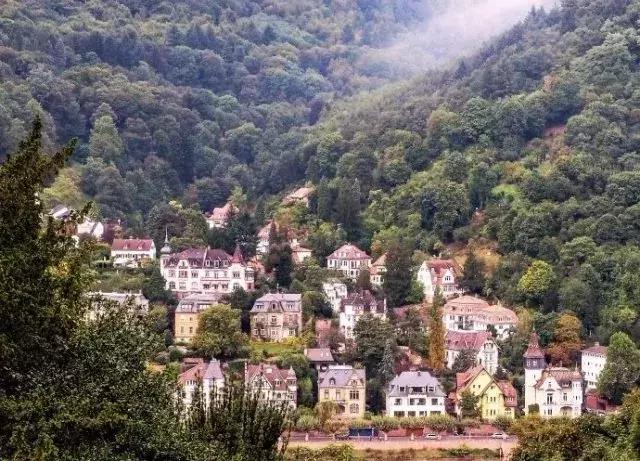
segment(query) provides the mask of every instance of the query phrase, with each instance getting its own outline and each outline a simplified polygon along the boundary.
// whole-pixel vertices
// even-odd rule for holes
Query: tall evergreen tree
[[[617,332],[611,338],[610,344],[607,351],[607,361],[600,375],[598,385],[598,391],[603,395],[615,403],[621,403],[623,396],[627,393],[640,382],[640,352],[632,340],[624,332]]]
[[[348,236],[351,240],[355,236],[360,222],[361,200],[361,195],[359,183],[357,180],[342,179],[340,182],[336,202],[336,221],[342,225]]]
[[[386,255],[386,272],[384,276],[383,285],[384,292],[387,299],[388,305],[391,308],[398,307],[404,304],[411,291],[412,273],[411,255],[408,247],[395,241],[390,247]]]
[[[316,212],[318,217],[323,220],[328,220],[331,218],[332,206],[332,192],[327,179],[323,178],[318,185],[316,192],[316,196],[317,206]]]
[[[464,264],[462,277],[460,279],[460,287],[466,292],[477,294],[481,294],[484,288],[486,282],[486,278],[484,273],[485,269],[483,261],[477,258],[474,252],[470,252]]]
[[[386,386],[395,376],[395,345],[393,339],[390,338],[386,341],[381,363],[380,364],[379,375],[381,383]]]
[[[433,301],[429,309],[429,326],[428,361],[430,366],[434,371],[438,372],[443,370],[445,366],[445,357],[446,359],[444,340],[445,342],[445,328],[442,319],[442,308],[445,302],[441,292],[438,287],[435,294]]]

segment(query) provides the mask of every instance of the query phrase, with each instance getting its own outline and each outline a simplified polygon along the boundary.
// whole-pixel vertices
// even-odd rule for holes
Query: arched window
[[[330,385],[334,386],[336,384],[336,380],[334,378],[330,378],[329,383]]]
[[[351,414],[358,414],[359,412],[359,405],[357,404],[352,404],[349,406],[349,410]]]

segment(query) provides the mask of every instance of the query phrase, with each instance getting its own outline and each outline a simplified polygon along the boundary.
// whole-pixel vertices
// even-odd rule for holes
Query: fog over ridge
[[[372,65],[382,63],[392,66],[400,74],[414,74],[447,64],[461,57],[469,55],[476,51],[485,43],[525,18],[533,6],[543,7],[548,11],[559,4],[559,0],[453,0],[449,6],[435,13],[421,25],[402,35],[389,47],[371,50],[363,56],[362,65]]]

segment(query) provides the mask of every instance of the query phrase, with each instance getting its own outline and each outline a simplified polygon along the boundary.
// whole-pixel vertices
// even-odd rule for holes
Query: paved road
[[[346,441],[336,441],[330,438],[312,438],[308,441],[301,439],[293,439],[289,441],[289,447],[295,447],[302,446],[310,448],[321,448],[331,444],[342,443],[347,443],[360,450],[368,449],[381,450],[395,450],[412,448],[417,449],[455,448],[465,445],[470,448],[482,448],[497,449],[501,447],[507,457],[517,444],[517,439],[513,438],[509,438],[506,440],[495,439],[488,437],[466,437],[444,436],[439,440],[426,440],[422,438],[417,438],[413,441],[408,437],[398,437],[390,438],[386,441],[363,439],[353,439]]]

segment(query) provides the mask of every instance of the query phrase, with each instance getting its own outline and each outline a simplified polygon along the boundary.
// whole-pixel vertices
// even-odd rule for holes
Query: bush
[[[504,416],[499,416],[493,421],[493,425],[505,432],[509,431],[510,428],[514,420],[510,417]]]
[[[168,352],[164,351],[159,353],[154,357],[154,361],[159,364],[162,365],[166,365],[169,363],[170,359],[170,355]]]
[[[180,349],[176,347],[169,347],[169,356],[168,354],[169,361],[173,362],[177,362],[181,361],[184,356],[184,354],[181,349]]]

